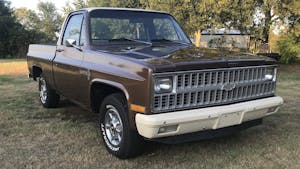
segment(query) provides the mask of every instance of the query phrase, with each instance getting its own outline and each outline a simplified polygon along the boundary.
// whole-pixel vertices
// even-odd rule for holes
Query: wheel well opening
[[[91,107],[93,112],[97,113],[99,112],[99,108],[101,104],[105,97],[111,94],[116,93],[120,93],[126,98],[123,91],[122,90],[118,88],[107,84],[101,83],[96,83],[92,84],[90,93],[91,101]]]
[[[32,76],[35,81],[38,76],[39,78],[42,72],[42,69],[40,67],[34,66],[32,68]]]

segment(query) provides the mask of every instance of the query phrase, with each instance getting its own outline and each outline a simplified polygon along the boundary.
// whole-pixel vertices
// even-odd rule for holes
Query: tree
[[[288,13],[289,13],[285,7],[288,4],[294,0],[258,0],[254,1],[255,4],[256,14],[254,17],[256,18],[256,22],[254,23],[255,27],[256,37],[257,37],[264,43],[269,43],[269,39],[271,28],[274,27],[282,22],[284,22],[287,18]]]
[[[200,43],[200,39],[201,31],[205,29],[211,29],[213,30],[219,28],[238,29],[244,32],[248,32],[253,21],[254,6],[252,2],[253,0],[244,1],[242,0],[231,0],[233,1],[221,0],[217,1],[213,0],[150,0],[152,1],[145,0],[141,0],[147,9],[153,9],[166,11],[172,14],[178,21],[182,25],[184,29],[189,35],[193,36],[193,33],[196,32],[196,45]]]
[[[75,10],[71,5],[70,1],[67,1],[62,9],[63,11],[63,18],[64,18],[71,12]]]
[[[86,0],[74,0],[73,4],[75,7],[75,9],[78,9],[76,10],[88,7],[87,2]]]
[[[280,38],[278,42],[277,41],[278,49],[278,50],[281,56],[281,62],[284,63],[290,63],[294,62],[297,58],[300,58],[300,2],[295,0],[290,0],[292,1],[287,1],[284,5],[284,6],[286,13],[285,17],[287,22],[287,25],[286,32],[282,33]]]
[[[287,11],[286,18],[288,22],[289,32],[293,34],[298,40],[297,40],[299,43],[300,39],[300,1],[292,0],[290,0],[289,3],[285,3],[284,5],[284,9]]]
[[[40,43],[48,43],[48,39],[47,34],[41,31],[40,28],[41,22],[42,22],[35,11],[29,9],[22,7],[24,8],[17,8],[14,12],[14,16],[15,14],[17,21],[27,30],[22,34],[27,37],[24,39],[28,40],[28,44],[29,42]]]
[[[14,15],[16,16],[17,21],[28,29],[38,29],[38,25],[40,24],[40,20],[35,11],[22,7],[23,8],[18,8],[14,11]]]
[[[46,38],[45,34],[38,30],[38,26],[40,22],[34,13],[34,12],[27,9],[22,9],[14,11],[10,8],[10,4],[6,1],[0,0],[0,36],[0,57],[3,58],[12,58],[10,57],[16,58],[25,56],[28,49],[29,44],[34,43],[46,42]]]
[[[300,56],[300,42],[296,40],[298,39],[296,38],[290,34],[285,34],[287,35],[282,36],[278,42],[278,50],[281,56],[281,63],[285,63],[286,64],[295,62],[297,57],[299,58]]]
[[[87,3],[89,7],[116,7],[133,8],[141,8],[142,6],[142,2],[141,4],[140,0],[128,0],[124,1],[116,0],[88,0]]]
[[[286,33],[281,35],[282,39],[279,46],[283,46],[289,40],[283,40],[289,37],[291,42],[295,42],[295,46],[299,45],[300,37],[300,0],[237,0],[172,0],[128,0],[124,1],[114,0],[69,0],[63,9],[65,16],[72,11],[87,7],[114,7],[143,8],[164,11],[171,13],[190,36],[196,36],[198,44],[200,43],[201,30],[208,29],[214,30],[220,28],[237,29],[244,33],[250,33],[254,35],[255,39],[265,43],[269,42],[270,31],[280,25],[286,28]],[[13,11],[10,7],[8,2],[4,0],[0,0],[0,41],[0,54],[13,55],[16,45],[32,42],[36,43],[40,42],[47,43],[55,42],[56,39],[54,33],[59,31],[62,23],[62,17],[58,12],[54,4],[50,2],[39,2],[38,7],[38,12],[24,8],[20,8]],[[26,49],[19,47],[21,52]]]
[[[51,2],[44,2],[40,1],[38,4],[37,9],[38,7],[38,16],[41,21],[39,25],[39,29],[46,34],[48,39],[46,40],[50,43],[55,42],[56,40],[55,32],[59,32],[63,21],[63,19],[58,12],[56,6],[55,8],[55,4]]]
[[[10,7],[10,3],[6,1],[1,0],[0,3],[0,26],[1,24],[0,31],[0,57],[5,58],[13,55],[17,53],[18,53],[19,48],[15,48],[18,44],[23,42],[21,38],[20,40],[19,38],[21,34],[20,33],[23,29],[21,25],[17,23],[16,19],[13,15],[12,13],[13,13],[12,9]]]
[[[72,3],[69,1],[66,2],[64,7],[63,8],[64,18],[71,12],[75,10],[77,10],[81,9],[86,8],[88,7],[87,0],[74,0]]]

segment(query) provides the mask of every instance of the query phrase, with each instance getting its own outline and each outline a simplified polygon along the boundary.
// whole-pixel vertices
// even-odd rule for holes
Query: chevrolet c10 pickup
[[[283,102],[282,98],[275,95],[277,67],[277,62],[269,57],[220,49],[197,48],[191,42],[174,18],[168,13],[156,11],[120,8],[87,8],[69,13],[63,25],[57,44],[52,46],[35,44],[30,45],[27,57],[29,76],[38,81],[40,102],[46,108],[54,108],[59,105],[60,95],[86,109],[99,114],[99,129],[105,145],[108,151],[119,158],[128,158],[140,154],[145,146],[145,141],[154,141],[166,143],[177,143],[185,141],[192,141],[220,136],[245,129],[262,123],[263,118],[278,111],[279,107]]]

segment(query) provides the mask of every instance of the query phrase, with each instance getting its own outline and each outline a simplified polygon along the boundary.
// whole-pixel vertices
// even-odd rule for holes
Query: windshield
[[[91,43],[94,45],[105,45],[113,43],[138,43],[149,44],[157,42],[164,43],[190,44],[189,40],[182,30],[173,18],[173,17],[167,14],[150,12],[137,11],[115,10],[108,10],[98,9],[100,10],[95,10],[90,13],[90,33]]]

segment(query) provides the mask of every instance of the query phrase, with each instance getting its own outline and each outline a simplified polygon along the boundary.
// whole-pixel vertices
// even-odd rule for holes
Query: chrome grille
[[[227,104],[237,102],[270,96],[274,94],[276,82],[271,80],[266,80],[264,79],[267,67],[276,67],[274,66],[257,66],[253,67],[244,67],[220,69],[214,69],[197,71],[165,73],[161,74],[155,74],[154,77],[172,76],[174,80],[174,92],[170,93],[158,94],[153,94],[152,111],[155,112],[159,112],[191,108],[195,108],[207,106]],[[225,85],[230,86],[233,88],[229,90],[224,89]]]

